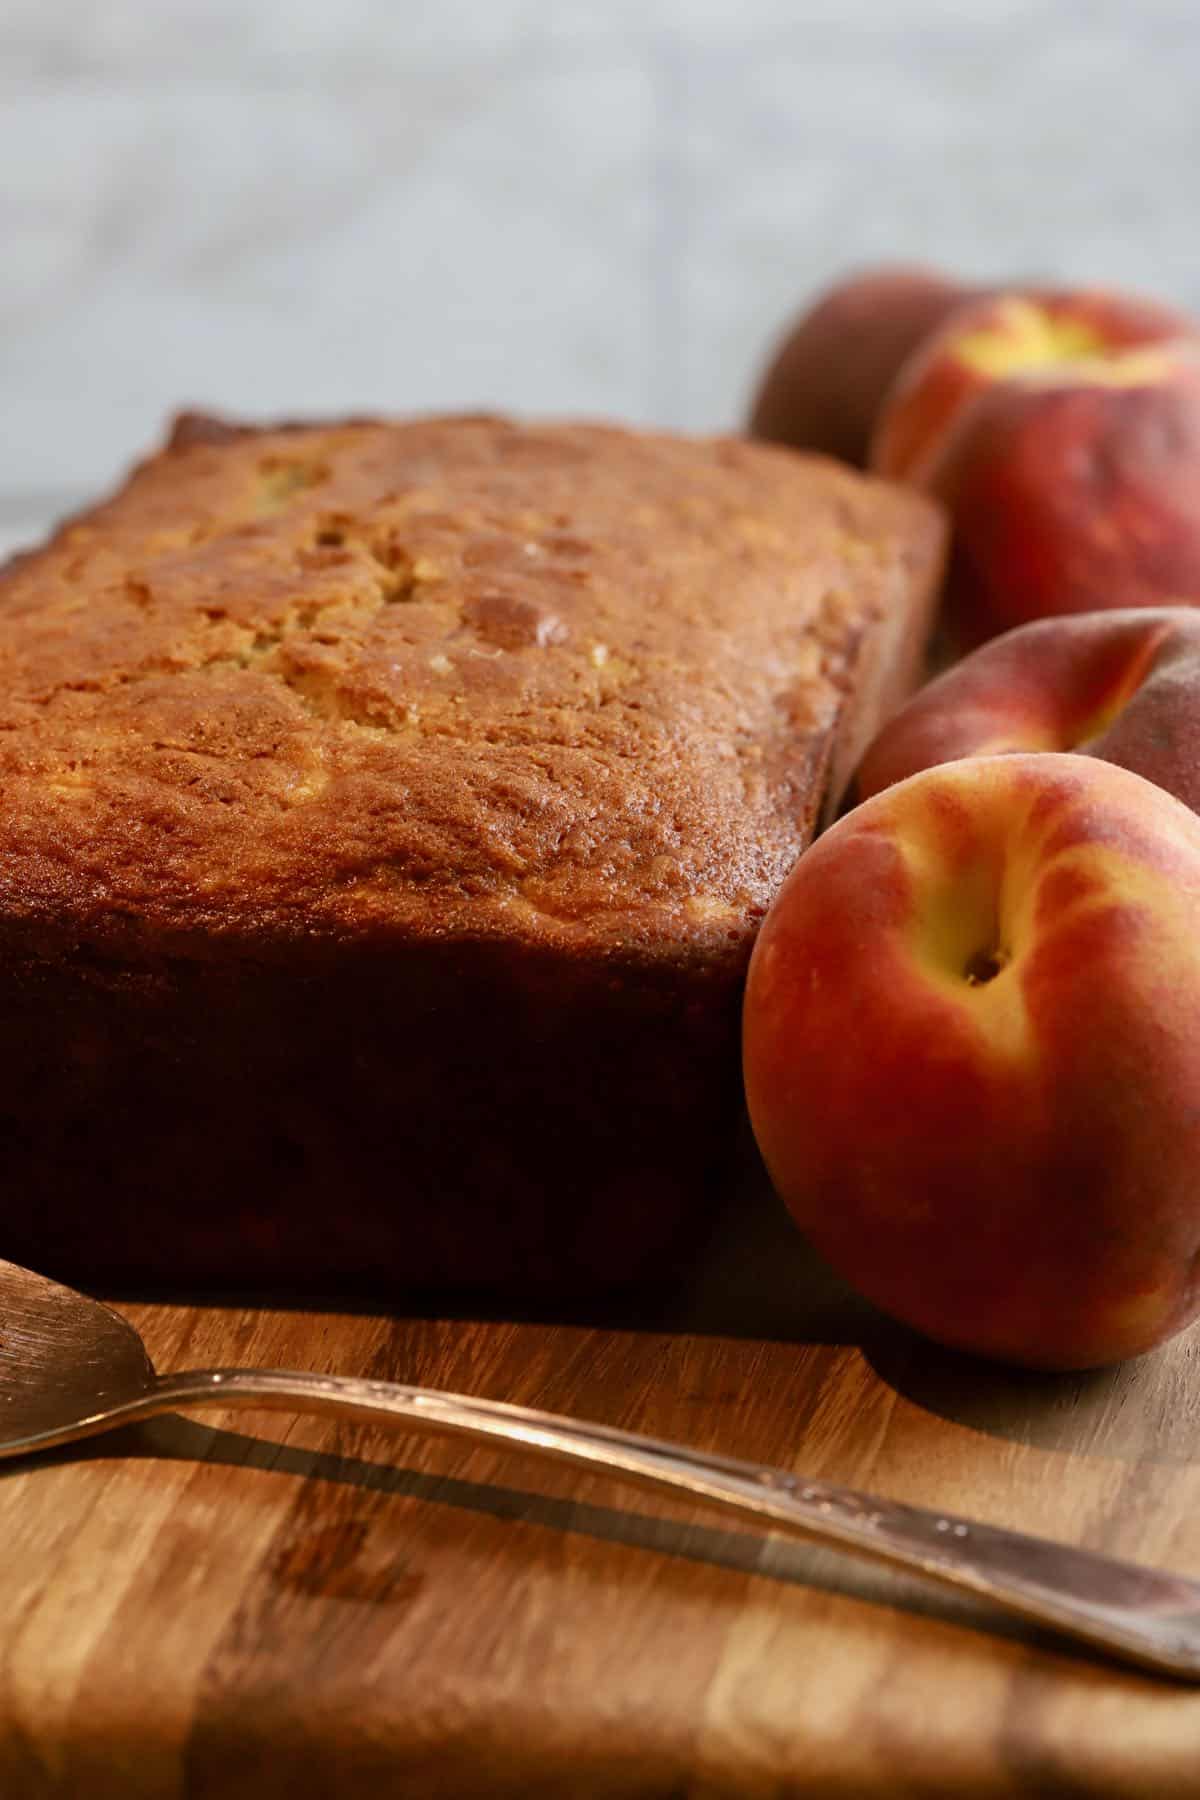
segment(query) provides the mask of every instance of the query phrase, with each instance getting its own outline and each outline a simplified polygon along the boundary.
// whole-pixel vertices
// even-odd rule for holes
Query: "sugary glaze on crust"
[[[734,440],[689,440],[583,425],[524,426],[488,417],[250,429],[188,419],[113,499],[63,526],[45,549],[18,559],[0,577],[0,849],[8,922],[71,930],[116,949],[152,936],[176,945],[241,937],[266,942],[445,932],[702,948],[741,932],[766,905],[809,833],[861,639],[933,581],[943,542],[939,518],[923,501],[828,463]]]

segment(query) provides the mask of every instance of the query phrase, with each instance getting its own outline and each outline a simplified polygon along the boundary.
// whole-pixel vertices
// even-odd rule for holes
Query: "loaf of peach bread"
[[[0,575],[0,1254],[76,1279],[229,1287],[577,1293],[658,1277],[696,1242],[728,1157],[740,1106],[737,1042],[740,989],[757,922],[883,715],[913,684],[942,563],[944,527],[932,504],[826,461],[747,443],[473,417],[252,428],[189,416],[113,498],[75,519]]]

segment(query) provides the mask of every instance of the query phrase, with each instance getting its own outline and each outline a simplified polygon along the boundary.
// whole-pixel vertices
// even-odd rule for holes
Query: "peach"
[[[1035,290],[985,294],[961,306],[923,339],[898,371],[877,416],[869,452],[871,467],[889,478],[921,485],[964,407],[993,383],[1014,380],[1026,383],[1124,382],[1129,372],[1128,352],[1193,334],[1196,324],[1184,313],[1149,299],[1101,290]]]
[[[950,603],[959,638],[970,644],[1030,619],[1065,612],[1200,599],[1200,335],[1185,315],[1152,302],[1103,293],[1001,295],[958,311],[906,362],[880,412],[869,458],[875,472],[924,488],[948,504],[957,537]]]
[[[1033,1366],[1062,1369],[1100,1365],[1149,1349],[1189,1323],[1200,1306],[1200,820],[1173,797],[1131,772],[1085,756],[1054,753],[970,758],[925,771],[878,794],[838,822],[801,857],[766,918],[750,966],[744,1013],[744,1073],[752,1127],[779,1194],[820,1253],[880,1308],[946,1345]]]
[[[1017,751],[1079,751],[1131,769],[1200,812],[1200,609],[1164,607],[1050,617],[1019,627],[983,645],[927,685],[883,727],[864,755],[855,780],[854,796],[861,800],[925,768],[967,756]]]
[[[931,270],[903,265],[863,271],[833,286],[787,331],[762,379],[752,407],[749,430],[757,438],[830,454],[863,466],[878,408],[895,375],[920,342],[958,306],[981,291],[950,280]]]

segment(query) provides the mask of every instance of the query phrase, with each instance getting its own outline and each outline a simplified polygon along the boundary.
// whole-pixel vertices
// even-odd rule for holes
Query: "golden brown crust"
[[[931,506],[829,464],[735,442],[694,442],[586,426],[522,427],[491,419],[251,429],[191,418],[121,492],[0,575],[0,1239],[4,1254],[76,1280],[387,1292],[446,1287],[561,1297],[650,1279],[697,1243],[735,1137],[740,991],[757,919],[921,643],[941,556],[942,528]]]
[[[261,939],[448,931],[542,941],[714,943],[761,912],[810,832],[838,721],[867,638],[889,630],[915,643],[942,554],[942,524],[925,502],[827,463],[733,440],[691,441],[587,425],[522,426],[489,417],[249,429],[194,418],[113,497],[0,576],[0,843],[9,916],[70,918],[86,936],[229,934]]]

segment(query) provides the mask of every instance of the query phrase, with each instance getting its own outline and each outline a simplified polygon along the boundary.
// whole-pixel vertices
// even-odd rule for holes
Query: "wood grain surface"
[[[845,1797],[906,1796],[1188,1796],[1200,1794],[1200,1692],[1114,1666],[979,1605],[833,1552],[741,1530],[595,1479],[455,1443],[246,1412],[164,1421],[0,1472],[0,1791],[1,1800],[421,1796]],[[1067,1379],[1010,1373],[937,1352],[884,1323],[813,1264],[762,1189],[751,1186],[674,1299],[623,1317],[514,1320],[123,1301],[162,1369],[232,1363],[304,1366],[444,1386],[594,1418],[1200,1574],[1200,1421],[1194,1336],[1118,1370]]]

